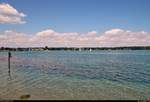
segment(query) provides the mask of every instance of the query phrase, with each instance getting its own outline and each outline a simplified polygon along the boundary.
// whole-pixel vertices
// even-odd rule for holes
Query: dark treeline
[[[37,51],[52,50],[69,50],[74,51],[89,50],[150,50],[150,46],[138,46],[124,47],[84,47],[80,48],[74,47],[49,47],[45,46],[47,47],[37,47],[23,48],[16,48],[2,47],[1,46],[0,51]]]

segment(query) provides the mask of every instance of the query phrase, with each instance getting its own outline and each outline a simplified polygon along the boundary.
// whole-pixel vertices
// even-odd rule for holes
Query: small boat
[[[83,49],[79,48],[79,52],[80,51]]]

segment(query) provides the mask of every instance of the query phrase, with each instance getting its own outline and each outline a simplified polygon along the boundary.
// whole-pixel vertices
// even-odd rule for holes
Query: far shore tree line
[[[150,46],[137,46],[123,47],[50,47],[47,46],[43,47],[31,47],[25,48],[17,47],[19,48],[4,47],[0,47],[0,51],[37,51],[52,50],[52,51],[55,50],[65,50],[78,51],[91,50],[89,51],[96,50],[150,50]]]

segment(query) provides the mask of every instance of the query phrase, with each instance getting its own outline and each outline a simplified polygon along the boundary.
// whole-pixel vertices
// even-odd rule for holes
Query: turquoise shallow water
[[[131,51],[127,50],[121,51],[115,51],[55,51],[44,51],[22,52],[12,52],[11,65],[11,79],[8,75],[7,60],[7,52],[0,52],[0,99],[19,99],[20,95],[29,94],[31,95],[30,99],[146,99],[150,100],[150,51],[142,50]]]

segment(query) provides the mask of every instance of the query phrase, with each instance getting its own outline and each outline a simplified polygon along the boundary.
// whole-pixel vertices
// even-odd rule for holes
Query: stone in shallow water
[[[31,97],[29,94],[24,95],[20,96],[20,99],[27,99]]]

